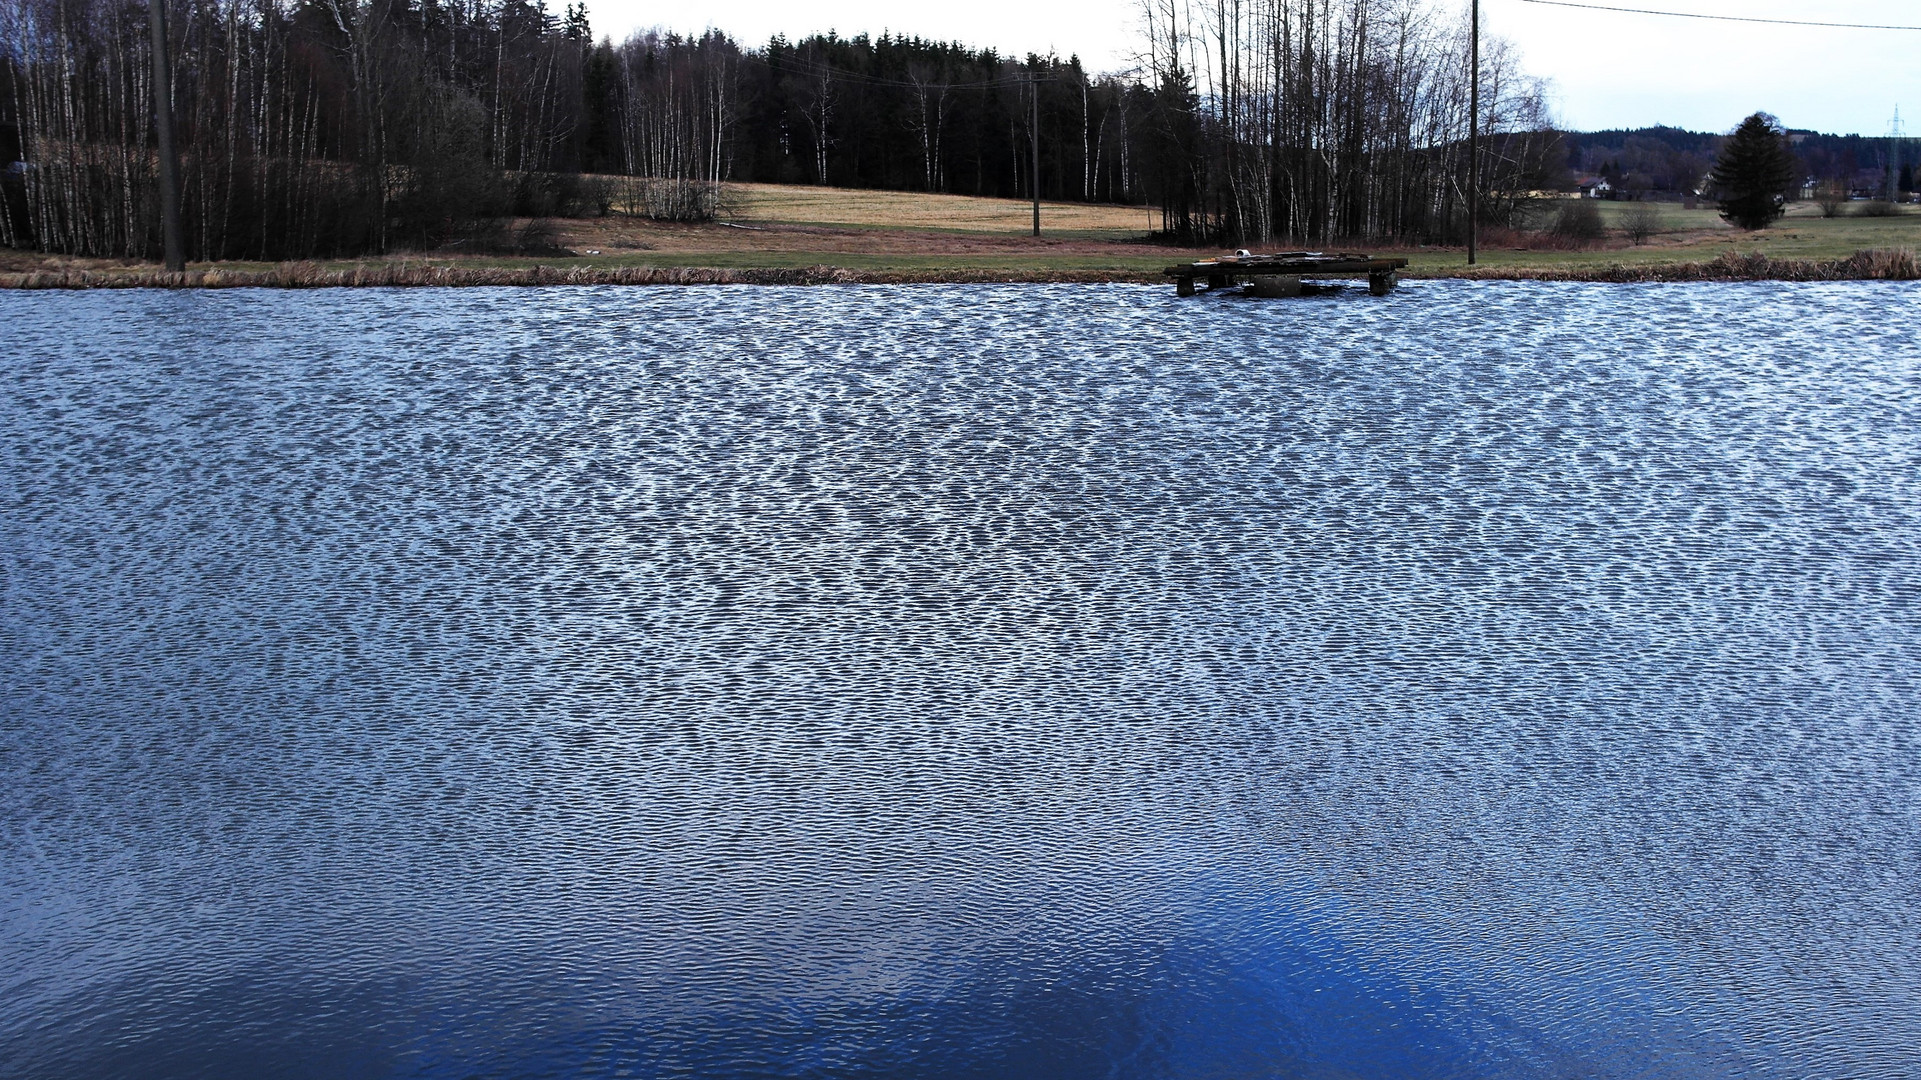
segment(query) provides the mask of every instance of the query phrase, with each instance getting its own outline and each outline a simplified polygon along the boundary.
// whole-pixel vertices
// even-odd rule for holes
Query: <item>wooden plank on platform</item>
[[[1204,277],[1210,290],[1235,285],[1243,279],[1264,279],[1367,275],[1370,289],[1375,295],[1384,295],[1395,286],[1395,271],[1408,266],[1408,259],[1400,257],[1378,257],[1362,253],[1344,252],[1279,252],[1235,254],[1166,267],[1162,273],[1176,279],[1178,296],[1194,295],[1196,279]]]
[[[1383,258],[1361,255],[1342,256],[1294,257],[1266,256],[1228,257],[1166,267],[1163,274],[1173,277],[1227,275],[1359,274],[1400,269],[1407,265],[1408,260],[1400,257]]]

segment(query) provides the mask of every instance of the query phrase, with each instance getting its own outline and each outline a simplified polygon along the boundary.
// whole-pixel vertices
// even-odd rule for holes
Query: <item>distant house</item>
[[[1598,176],[1583,176],[1576,179],[1576,185],[1582,198],[1602,199],[1611,198],[1614,190],[1613,186],[1606,178]]]
[[[1885,197],[1887,183],[1885,171],[1878,169],[1861,169],[1848,181],[1849,197],[1853,200],[1870,200]]]

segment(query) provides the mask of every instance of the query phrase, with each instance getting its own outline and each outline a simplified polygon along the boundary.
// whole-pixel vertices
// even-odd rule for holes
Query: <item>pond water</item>
[[[1914,1077],[1921,1052],[1921,288],[1900,284],[1631,286],[1413,282],[1394,295],[1258,302],[1137,287],[904,287],[0,294],[6,391],[0,398],[0,1074],[21,1077],[1734,1077]]]

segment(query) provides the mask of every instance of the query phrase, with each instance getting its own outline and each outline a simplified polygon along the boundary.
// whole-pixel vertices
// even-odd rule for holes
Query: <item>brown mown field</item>
[[[552,222],[556,253],[538,256],[468,256],[441,251],[396,254],[387,258],[274,264],[237,262],[193,265],[182,275],[166,275],[152,264],[0,250],[0,286],[24,287],[385,285],[915,282],[932,281],[1162,281],[1162,267],[1220,253],[1153,242],[1158,212],[1146,207],[1043,203],[1041,237],[1030,236],[1031,203],[954,195],[735,184],[727,189],[722,222],[694,225],[662,223],[624,215]],[[1713,211],[1658,203],[1659,221],[1643,243],[1629,243],[1619,228],[1630,204],[1599,203],[1607,238],[1579,246],[1559,245],[1537,234],[1507,233],[1491,236],[1471,269],[1461,248],[1371,249],[1409,258],[1408,276],[1603,280],[1914,278],[1921,239],[1921,207],[1902,207],[1896,215],[1823,218],[1812,204],[1798,204],[1774,227],[1749,234],[1725,225]]]

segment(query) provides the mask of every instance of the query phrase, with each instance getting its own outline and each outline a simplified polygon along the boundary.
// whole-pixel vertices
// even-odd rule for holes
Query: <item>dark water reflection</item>
[[[9,342],[0,441],[0,1068],[6,1076],[700,1076],[1903,1077],[1921,1062],[1921,667],[1921,290],[1899,285],[1628,287],[1418,283],[1393,296],[1254,303],[1127,287],[253,292],[0,295]]]

